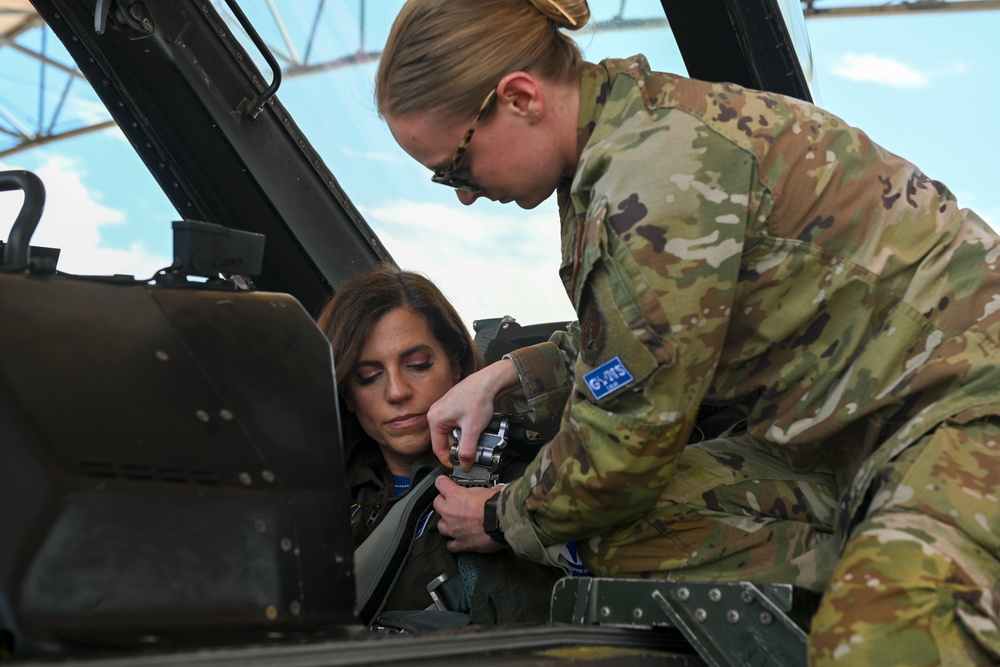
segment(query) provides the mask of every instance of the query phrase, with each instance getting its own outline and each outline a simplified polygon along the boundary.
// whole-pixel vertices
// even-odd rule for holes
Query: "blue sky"
[[[989,129],[1000,100],[1000,47],[996,42],[1000,29],[1000,11],[847,19],[820,19],[807,22],[817,69],[822,105],[865,131],[881,145],[915,163],[930,177],[943,182],[956,194],[961,205],[971,208],[1000,230],[1000,199],[996,194],[998,134]]]
[[[371,107],[371,65],[328,75],[319,82],[287,81],[278,93],[400,265],[427,273],[453,300],[466,320],[510,314],[524,323],[568,319],[573,315],[558,279],[558,222],[553,200],[531,211],[488,203],[462,208],[448,190],[429,183],[429,173],[400,152]],[[806,22],[811,44],[819,104],[866,131],[878,143],[913,162],[932,178],[944,182],[958,197],[960,205],[972,208],[995,228],[1000,228],[1000,204],[995,183],[1000,142],[992,116],[1000,106],[1000,53],[995,40],[1000,31],[1000,11],[812,20]],[[31,169],[42,177],[48,192],[46,211],[33,243],[63,248],[62,270],[79,273],[129,273],[145,278],[170,261],[170,221],[178,217],[121,134],[113,130],[57,143],[6,158],[0,167]],[[646,53],[655,68],[678,70],[676,55],[658,47],[657,35],[638,32],[582,38],[588,59]],[[13,220],[21,201],[17,193],[0,193],[0,220]],[[8,66],[0,70],[0,101],[21,94]],[[367,39],[379,39],[399,1],[386,1],[386,16]],[[349,112],[344,116],[329,112],[331,89]]]

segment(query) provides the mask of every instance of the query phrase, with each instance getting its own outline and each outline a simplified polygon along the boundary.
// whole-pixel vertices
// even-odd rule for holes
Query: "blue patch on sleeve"
[[[634,380],[633,376],[624,365],[618,356],[616,356],[583,376],[584,380],[597,401],[621,388],[626,386]]]

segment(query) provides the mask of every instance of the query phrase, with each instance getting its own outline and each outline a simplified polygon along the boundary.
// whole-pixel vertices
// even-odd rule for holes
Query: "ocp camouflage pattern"
[[[661,578],[676,581],[728,581],[751,580],[757,583],[788,583],[819,592],[824,590],[837,559],[837,546],[832,527],[838,496],[834,475],[824,471],[794,474],[771,454],[755,447],[746,433],[685,446],[673,477],[665,486],[656,510],[642,519],[601,533],[594,545],[577,545],[589,555],[588,565],[606,576]]]
[[[854,530],[812,624],[809,645],[812,665],[878,665],[1000,665],[1000,527],[1000,514],[996,511],[1000,481],[997,451],[1000,447],[1000,424],[995,420],[981,420],[966,424],[950,419],[880,469],[880,480],[868,514]]]
[[[946,188],[829,113],[793,98],[651,72],[643,56],[586,66],[581,80],[580,161],[571,185],[559,191],[563,246],[561,275],[581,321],[580,347],[561,430],[519,481],[501,492],[501,521],[515,550],[529,558],[550,559],[553,545],[580,538],[581,555],[594,572],[613,574],[622,527],[657,521],[701,402],[744,405],[753,442],[797,471],[830,470],[841,495],[834,526],[842,546],[872,515],[869,490],[893,491],[886,473],[900,454],[947,419],[966,425],[1000,413],[1000,367],[996,345],[1000,322],[1000,241],[977,215],[960,207]],[[619,363],[633,380],[604,396],[595,390],[608,363]],[[959,494],[955,512],[972,503],[987,523],[996,523],[996,501],[974,502]],[[543,398],[555,389],[540,384],[532,393]],[[917,492],[935,494],[932,477]],[[982,550],[995,563],[996,551]]]

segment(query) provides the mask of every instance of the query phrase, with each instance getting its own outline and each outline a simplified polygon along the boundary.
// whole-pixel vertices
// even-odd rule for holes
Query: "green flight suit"
[[[520,559],[507,549],[496,553],[477,555],[478,576],[468,586],[472,588],[471,595],[455,593],[463,587],[447,588],[452,594],[450,598],[440,591],[443,597],[460,607],[449,610],[468,613],[473,624],[539,623],[548,621],[552,587],[562,574],[561,570]],[[462,579],[456,556],[447,550],[447,539],[437,531],[438,515],[429,507],[418,528],[419,532],[383,611],[416,611],[428,608],[433,602],[427,590],[427,584],[442,574],[454,582]],[[392,505],[406,497],[389,498],[382,472],[368,466],[360,468],[352,484],[352,494],[355,504],[352,508],[351,527],[356,546],[364,541],[379,524]],[[437,461],[431,452],[413,464],[411,486],[435,469]],[[524,469],[524,462],[512,460],[501,467],[500,481],[514,479]]]

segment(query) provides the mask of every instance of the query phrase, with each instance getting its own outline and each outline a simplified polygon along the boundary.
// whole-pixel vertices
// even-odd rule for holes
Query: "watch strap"
[[[500,489],[484,502],[483,525],[484,532],[492,539],[498,543],[505,546],[508,544],[499,521],[498,508],[498,502]]]

